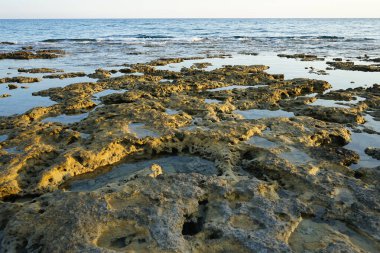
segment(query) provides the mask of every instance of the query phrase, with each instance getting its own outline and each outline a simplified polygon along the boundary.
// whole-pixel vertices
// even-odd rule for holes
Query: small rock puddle
[[[87,118],[89,113],[85,113],[73,115],[65,115],[67,114],[57,116],[55,117],[49,117],[42,120],[42,122],[46,123],[50,122],[66,124],[70,124],[78,122],[86,118]]]
[[[267,87],[269,85],[264,85],[248,86],[236,85],[232,85],[230,86],[222,87],[213,89],[209,89],[206,91],[212,92],[223,91],[237,89],[246,89],[253,88],[255,89],[263,87]]]
[[[160,165],[164,174],[187,173],[198,173],[206,175],[217,175],[217,170],[213,162],[194,156],[183,156],[179,155],[177,156],[171,156],[158,158],[149,160],[126,162],[113,166],[108,166],[96,170],[96,171],[77,176],[70,180],[66,184],[62,185],[64,189],[77,192],[84,191],[93,191],[102,187],[110,183],[128,181],[131,176],[140,171],[149,168],[155,164]]]
[[[276,110],[274,111],[262,109],[253,109],[249,110],[241,111],[243,110],[236,110],[232,112],[243,116],[246,119],[259,119],[264,118],[283,117],[293,117],[295,116],[293,112],[289,112],[281,110]]]

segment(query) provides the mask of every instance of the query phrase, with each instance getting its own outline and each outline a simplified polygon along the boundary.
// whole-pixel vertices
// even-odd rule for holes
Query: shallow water
[[[13,147],[9,148],[5,148],[4,150],[8,153],[11,154],[20,154],[24,152],[20,150],[19,151],[18,147]]]
[[[275,148],[279,146],[280,145],[276,143],[268,140],[262,137],[258,136],[253,136],[246,142],[249,144],[262,148],[270,149],[271,148]]]
[[[87,82],[91,82],[94,80],[87,77],[76,77],[78,78],[60,79],[44,79],[40,82],[34,83],[17,84],[20,88],[11,90],[7,89],[7,84],[0,84],[0,94],[9,94],[12,96],[5,98],[0,98],[0,116],[8,116],[16,114],[21,114],[35,107],[44,106],[44,107],[53,105],[56,103],[47,97],[33,96],[32,93],[56,87],[63,87],[73,83]],[[59,64],[55,63],[51,63],[47,60],[18,61],[12,60],[2,60],[0,63],[0,78],[5,77],[12,77],[21,76],[42,78],[43,74],[19,73],[17,70],[18,67],[29,68],[36,68],[43,67],[58,68],[63,67]],[[26,86],[26,89],[21,88],[21,86]],[[68,67],[69,71],[73,67]]]
[[[376,121],[373,116],[367,114],[363,117],[365,117],[366,123],[363,125],[365,126],[380,133],[380,121]]]
[[[308,105],[331,107],[350,108],[353,106],[357,105],[358,103],[365,100],[365,98],[360,97],[356,97],[356,100],[348,101],[329,100],[325,99],[318,99],[314,102]]]
[[[8,135],[0,135],[0,142],[2,142],[8,139]]]
[[[45,107],[49,106],[57,104],[49,98],[45,97],[37,97],[32,95],[33,90],[40,90],[31,88],[27,89],[7,90],[3,92],[4,88],[0,86],[0,94],[10,94],[12,97],[0,98],[0,116],[9,116],[17,114],[21,114],[26,112],[33,108],[38,107]]]
[[[365,149],[368,147],[376,147],[380,148],[380,135],[374,134],[363,133],[359,133],[351,132],[351,142],[343,148],[345,148],[354,151],[359,154],[360,158],[359,162],[357,164],[353,164],[349,167],[356,169],[362,167],[367,167],[371,168],[375,167],[380,166],[380,160],[375,159],[365,153]]]
[[[209,131],[210,129],[209,127],[203,126],[192,125],[188,126],[180,128],[180,130],[187,131],[193,131],[198,130],[205,131]]]
[[[190,156],[169,156],[171,157],[160,158],[151,160],[134,162],[135,163],[126,163],[120,164],[111,169],[106,170],[102,173],[99,174],[99,170],[95,173],[89,173],[86,175],[79,176],[79,180],[70,182],[69,191],[91,191],[102,187],[110,183],[120,181],[136,172],[146,168],[148,168],[154,164],[157,164],[161,166],[163,170],[163,174],[184,173],[198,173],[208,175],[213,175],[217,173],[217,170],[213,162],[198,157]]]
[[[301,165],[306,164],[314,160],[307,154],[306,153],[295,148],[292,148],[292,150],[288,152],[284,152],[279,155],[282,158],[287,160],[293,164],[297,165]]]
[[[264,118],[283,117],[293,117],[295,116],[293,112],[289,112],[281,110],[276,110],[274,111],[262,109],[253,109],[249,110],[241,111],[243,110],[236,110],[232,112],[243,116],[246,119],[259,119]]]
[[[174,80],[168,79],[162,79],[158,82],[162,83],[167,82],[173,83]]]
[[[101,96],[102,97],[112,94],[118,94],[126,92],[128,90],[120,90],[106,89],[108,90],[104,90],[100,92],[93,94],[93,99],[97,105],[98,104],[100,103]]]
[[[138,138],[154,137],[158,137],[160,135],[154,131],[147,128],[146,128],[145,124],[141,123],[130,123],[128,127],[130,132],[134,134]]]
[[[210,104],[220,104],[222,101],[221,100],[213,99],[205,99],[205,103]]]
[[[89,113],[82,113],[84,114],[70,115],[61,115],[54,117],[49,117],[42,120],[42,122],[48,123],[46,122],[52,122],[66,124],[70,124],[78,122],[88,117]]]
[[[179,113],[180,111],[173,109],[166,109],[165,112],[169,115],[174,115]]]
[[[233,85],[229,86],[223,87],[212,89],[206,90],[210,92],[223,91],[228,90],[239,89],[243,89],[256,88],[256,86],[246,86],[236,85]]]
[[[334,107],[345,108],[350,108],[350,106],[348,105],[340,104],[345,102],[343,101],[330,100],[322,99],[318,99],[314,102],[309,104],[309,105],[314,106]]]

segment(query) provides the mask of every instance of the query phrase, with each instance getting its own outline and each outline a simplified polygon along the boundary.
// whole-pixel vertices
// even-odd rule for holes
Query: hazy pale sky
[[[254,18],[277,17],[368,17],[380,18],[380,0],[259,0],[171,0],[57,0],[0,0],[0,18],[174,18],[178,17],[187,18],[191,17],[198,18],[206,17],[215,18]]]

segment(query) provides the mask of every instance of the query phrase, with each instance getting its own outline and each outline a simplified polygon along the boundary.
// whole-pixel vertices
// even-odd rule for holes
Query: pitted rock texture
[[[158,59],[145,64],[129,64],[121,71],[127,75],[111,78],[106,71],[98,70],[94,75],[98,82],[73,84],[37,92],[33,95],[48,97],[58,103],[49,107],[35,108],[21,115],[0,118],[0,136],[6,136],[0,144],[0,252],[307,252],[380,252],[380,236],[379,167],[353,170],[347,166],[359,161],[359,155],[343,147],[351,141],[350,128],[359,131],[365,121],[364,112],[378,118],[380,96],[379,86],[323,93],[332,86],[324,81],[305,79],[284,80],[284,75],[267,74],[268,66],[226,66],[210,71],[202,69],[210,64],[203,63],[177,72],[155,68],[171,63],[178,63],[194,58]],[[310,105],[316,98],[306,96],[318,92],[317,98],[352,101],[357,97],[366,98],[346,108],[334,108]],[[246,119],[236,111],[251,110],[253,114],[264,109],[268,112],[284,111],[294,113],[295,117],[257,117]],[[166,156],[172,157],[191,156],[199,162],[183,165],[169,160],[164,163],[138,167],[141,161],[157,161]],[[77,115],[85,115],[80,120],[72,123],[45,121],[49,118]],[[134,164],[134,171],[110,174],[127,163]],[[99,101],[93,101],[95,94],[110,90],[122,91],[101,97]],[[85,190],[72,190],[71,185],[84,183],[93,185]],[[234,85],[240,88],[211,91],[216,88],[224,88]],[[211,173],[203,173],[202,166],[206,169],[212,168]]]

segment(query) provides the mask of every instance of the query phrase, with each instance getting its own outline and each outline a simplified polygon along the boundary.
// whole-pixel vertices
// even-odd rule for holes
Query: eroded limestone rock
[[[284,76],[265,73],[267,66],[226,66],[210,71],[197,68],[184,68],[179,72],[158,70],[154,67],[186,60],[181,59],[162,59],[145,64],[128,64],[128,73],[138,72],[143,74],[105,78],[93,83],[80,83],[40,91],[33,94],[50,98],[58,104],[47,107],[35,108],[21,115],[0,118],[0,136],[6,136],[0,143],[0,241],[3,251],[82,252],[296,252],[341,252],[376,252],[380,250],[379,209],[379,168],[362,168],[355,171],[347,166],[360,160],[358,154],[344,148],[350,141],[351,133],[345,126],[358,127],[364,122],[363,113],[370,113],[376,119],[379,109],[379,86],[322,93],[331,87],[328,82],[306,79],[284,80]],[[279,109],[287,111],[292,116],[245,119],[235,111],[254,110],[274,111]],[[353,101],[358,97],[365,98],[347,108],[336,108],[308,105],[318,98]],[[69,115],[86,115],[79,121],[69,124],[43,121],[45,118]],[[189,156],[199,159],[183,165],[177,162],[160,163],[162,157],[176,157]],[[109,90],[123,91],[101,97],[95,104],[93,94]],[[66,187],[75,183],[92,187]],[[318,92],[317,98],[304,96]],[[238,88],[228,89],[233,83]],[[170,78],[173,82],[160,82]],[[140,161],[150,162],[149,167]],[[122,167],[127,161],[131,166]],[[125,172],[122,168],[134,169]]]
[[[356,64],[353,62],[327,62],[327,64],[335,68],[335,69],[350,70],[355,71],[374,72],[379,72],[380,70],[380,66],[375,64],[366,65]]]

